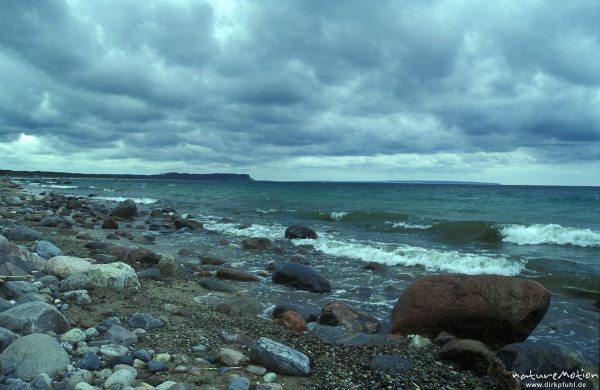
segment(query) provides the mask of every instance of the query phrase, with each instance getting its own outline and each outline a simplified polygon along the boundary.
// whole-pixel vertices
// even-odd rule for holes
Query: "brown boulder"
[[[112,218],[109,218],[105,219],[101,226],[102,229],[110,229],[114,230],[119,229],[119,226],[117,222]]]
[[[378,333],[381,329],[381,324],[376,318],[369,314],[358,310],[345,302],[337,301],[328,301],[323,307],[319,321],[322,325],[337,326],[343,326],[348,330],[352,332],[373,333]]]
[[[296,312],[292,311],[286,311],[278,316],[273,322],[276,324],[283,326],[295,332],[304,332],[308,330],[306,322],[302,316]]]
[[[129,251],[127,255],[127,260],[132,263],[139,262],[141,263],[152,264],[154,265],[159,263],[161,256],[150,250],[146,248],[138,247],[140,248],[135,248]]]
[[[177,219],[173,221],[176,228],[177,229],[185,228],[185,227],[189,228],[193,230],[199,230],[203,229],[203,224],[199,222],[192,219]]]
[[[545,315],[550,303],[550,293],[537,282],[518,278],[493,275],[439,275],[420,279],[407,288],[397,301],[392,314],[392,332],[405,335],[412,334],[421,334],[433,338],[444,330],[458,337],[479,340],[489,345],[500,346],[513,342],[525,340]]]
[[[241,281],[259,281],[260,279],[256,276],[252,274],[244,272],[228,267],[223,267],[218,270],[216,274],[217,278],[225,279]]]

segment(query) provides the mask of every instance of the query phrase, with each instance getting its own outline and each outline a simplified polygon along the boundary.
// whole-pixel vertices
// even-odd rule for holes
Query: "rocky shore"
[[[202,222],[171,208],[145,209],[128,200],[109,207],[93,198],[73,198],[54,193],[30,194],[9,178],[0,181],[0,389],[9,389],[259,389],[516,389],[537,379],[522,376],[526,373],[549,374],[564,371],[581,374],[588,388],[598,388],[598,379],[584,376],[599,372],[580,356],[553,344],[525,341],[547,311],[551,296],[544,287],[530,280],[496,276],[439,275],[419,279],[399,295],[392,315],[391,332],[376,318],[342,301],[329,301],[322,308],[298,300],[275,306],[272,320],[261,318],[266,303],[240,292],[249,283],[272,283],[314,294],[329,294],[330,282],[310,266],[311,247],[288,245],[290,239],[316,238],[316,233],[307,227],[290,227],[278,243],[262,237],[232,238],[204,229]],[[228,246],[234,250],[278,254],[280,262],[265,262],[264,272],[253,272],[212,253],[188,247],[166,249],[157,244],[168,234],[208,235],[215,247]]]

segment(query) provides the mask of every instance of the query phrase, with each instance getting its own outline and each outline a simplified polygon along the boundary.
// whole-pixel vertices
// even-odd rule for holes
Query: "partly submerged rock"
[[[446,331],[460,338],[479,340],[491,346],[501,346],[512,342],[525,340],[545,315],[550,303],[550,294],[543,286],[533,281],[518,278],[492,275],[438,275],[420,279],[407,288],[397,301],[392,314],[392,332],[406,335],[411,334],[422,334],[434,339],[441,331]]]
[[[318,293],[327,293],[331,292],[331,287],[329,281],[320,275],[317,271],[310,267],[305,265],[291,262],[276,264],[272,277],[272,281],[279,284],[285,284],[298,289]]]

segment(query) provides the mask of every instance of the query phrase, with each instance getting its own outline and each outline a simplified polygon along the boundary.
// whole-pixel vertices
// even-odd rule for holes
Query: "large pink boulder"
[[[519,341],[524,341],[545,315],[550,303],[550,293],[539,283],[524,279],[493,275],[439,275],[421,279],[409,286],[399,298],[392,312],[392,333],[425,335],[432,338],[444,330],[460,338],[475,339],[496,347]]]

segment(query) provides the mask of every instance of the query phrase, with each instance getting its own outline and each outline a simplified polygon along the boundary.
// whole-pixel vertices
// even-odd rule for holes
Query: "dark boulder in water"
[[[269,250],[274,248],[274,244],[270,239],[263,237],[251,237],[243,240],[242,244],[244,249],[257,250]]]
[[[317,233],[313,230],[309,228],[301,226],[291,226],[286,229],[285,234],[285,238],[290,239],[317,239],[318,237]]]
[[[311,267],[302,264],[287,262],[276,265],[275,269],[272,275],[272,282],[279,284],[285,284],[298,289],[318,293],[327,293],[331,292],[331,287],[329,281],[323,277]]]
[[[502,240],[502,235],[499,230],[489,223],[480,221],[454,221],[437,224],[430,228],[438,237],[440,241],[456,243],[481,242],[491,244],[499,244]]]
[[[186,228],[186,227],[192,230],[202,230],[203,228],[203,224],[199,222],[192,219],[176,219],[174,222],[176,229]]]
[[[501,346],[514,342],[525,340],[543,318],[550,304],[550,293],[541,285],[533,281],[518,278],[492,275],[438,275],[420,279],[407,288],[397,301],[392,314],[392,332],[403,334],[419,334],[433,338],[444,330],[460,338],[475,339],[492,346]]]
[[[130,199],[124,201],[119,203],[112,211],[110,215],[126,219],[130,219],[134,218],[137,214],[137,207],[134,201]]]

